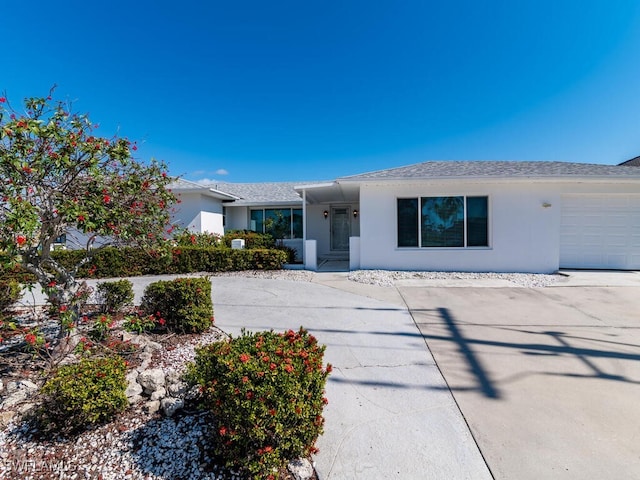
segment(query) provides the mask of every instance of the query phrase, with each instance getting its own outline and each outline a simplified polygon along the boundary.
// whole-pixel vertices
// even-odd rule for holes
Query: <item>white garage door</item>
[[[562,197],[562,211],[560,247],[560,268],[624,269],[640,269],[640,195],[567,195]]]

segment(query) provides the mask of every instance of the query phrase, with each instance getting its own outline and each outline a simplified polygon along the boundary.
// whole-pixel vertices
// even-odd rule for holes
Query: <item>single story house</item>
[[[268,220],[278,220],[288,225],[283,236],[286,243],[297,249],[307,269],[316,269],[319,262],[329,259],[347,261],[350,269],[523,272],[549,273],[563,268],[640,270],[640,167],[624,165],[603,165],[557,162],[481,161],[436,161],[343,177],[323,182],[234,184],[222,183],[205,187],[180,180],[173,189],[183,197],[175,219],[195,231],[223,233],[225,229],[245,229],[263,231],[268,228]]]

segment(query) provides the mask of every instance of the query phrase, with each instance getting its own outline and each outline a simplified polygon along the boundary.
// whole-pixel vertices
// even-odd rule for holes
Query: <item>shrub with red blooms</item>
[[[195,362],[188,366],[186,377],[192,385],[199,385],[204,405],[212,412],[216,422],[213,447],[215,453],[228,467],[237,468],[253,479],[277,478],[278,471],[287,461],[316,453],[315,442],[323,430],[324,419],[322,413],[327,400],[324,396],[324,388],[332,365],[323,366],[324,346],[301,327],[298,332],[276,333],[272,331],[253,333],[244,331],[240,337],[207,345],[198,349]]]

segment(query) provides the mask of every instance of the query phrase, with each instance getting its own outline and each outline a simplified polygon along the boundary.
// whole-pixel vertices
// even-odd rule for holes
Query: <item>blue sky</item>
[[[437,1],[313,1],[121,1],[102,2],[34,0],[3,5],[0,25],[3,46],[0,62],[0,88],[14,103],[26,96],[46,95],[51,85],[58,84],[56,97],[74,100],[76,111],[88,112],[104,136],[117,133],[139,142],[137,157],[165,159],[172,174],[192,180],[207,179],[234,182],[319,180],[431,160],[550,160],[612,164],[640,155],[640,4],[637,0]]]

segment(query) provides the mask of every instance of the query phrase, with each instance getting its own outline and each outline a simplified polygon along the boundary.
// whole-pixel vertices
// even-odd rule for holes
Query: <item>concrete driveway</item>
[[[535,289],[518,288],[427,288],[416,286],[398,287],[451,390],[495,479],[623,479],[640,478],[640,286],[598,287],[591,281],[573,281],[560,286]],[[610,279],[602,284],[617,284]]]
[[[302,324],[326,346],[325,359],[335,367],[327,383],[328,404],[325,410],[325,431],[318,441],[320,452],[316,457],[316,469],[321,480],[382,479],[405,479],[490,480],[491,476],[462,416],[418,330],[395,289],[360,286],[341,277],[321,274],[318,279],[327,283],[323,285],[306,282],[216,277],[212,278],[216,325],[225,331],[237,336],[243,327],[252,331],[298,329]],[[394,303],[371,298],[380,294],[395,299]],[[340,286],[356,290],[358,294],[347,292]]]

